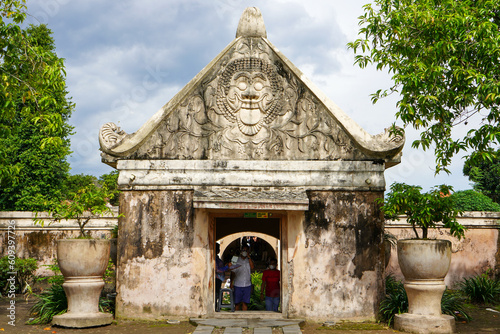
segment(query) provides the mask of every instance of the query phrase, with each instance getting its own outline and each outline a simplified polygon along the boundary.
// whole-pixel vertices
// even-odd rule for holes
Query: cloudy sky
[[[391,82],[388,74],[372,69],[359,69],[353,65],[354,55],[345,45],[357,37],[358,16],[362,14],[362,6],[369,0],[271,0],[168,0],[164,1],[142,0],[101,1],[95,0],[28,0],[29,23],[45,23],[53,31],[58,55],[65,59],[69,94],[77,105],[71,120],[76,132],[72,139],[71,172],[98,175],[109,172],[111,168],[101,162],[98,140],[98,131],[102,124],[113,121],[129,134],[136,131],[235,38],[238,21],[245,7],[258,6],[263,14],[269,40],[277,47],[344,111],[371,134],[379,134],[394,121],[396,95],[372,105],[369,95],[381,88],[388,88]],[[454,160],[450,176],[444,173],[434,176],[434,151],[425,152],[411,148],[411,142],[419,136],[415,130],[407,129],[407,139],[401,164],[386,171],[387,184],[395,181],[421,185],[426,190],[435,185],[444,183],[452,185],[458,190],[471,188],[470,183],[462,173],[463,160],[459,157]]]

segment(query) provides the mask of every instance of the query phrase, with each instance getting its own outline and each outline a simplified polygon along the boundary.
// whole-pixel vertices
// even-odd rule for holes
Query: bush
[[[40,299],[31,307],[30,312],[30,316],[33,318],[28,321],[28,324],[42,324],[51,323],[53,316],[65,313],[67,309],[67,300],[62,284],[53,284],[50,288],[46,290],[39,295],[36,296]]]
[[[380,303],[379,312],[382,321],[388,322],[389,327],[392,323],[395,315],[408,312],[408,298],[402,282],[397,280],[392,275],[386,276],[386,294],[384,300]],[[470,322],[471,318],[466,312],[463,306],[465,301],[463,296],[456,292],[446,290],[443,295],[441,302],[442,313],[453,316],[457,319],[468,321]]]
[[[389,327],[392,324],[394,316],[398,314],[404,313],[408,311],[408,300],[407,295],[402,282],[397,280],[392,275],[388,275],[386,279],[385,297],[380,304],[379,312],[380,316],[383,321],[388,323]]]
[[[489,277],[488,272],[481,275],[469,278],[465,278],[460,284],[460,291],[469,298],[472,302],[480,304],[492,304],[500,301],[500,280],[494,280]]]
[[[251,310],[265,310],[265,302],[260,300],[261,291],[262,279],[263,273],[259,272],[255,272],[251,274],[251,279],[253,288],[252,291],[251,295],[250,304],[248,305],[248,309]]]
[[[7,280],[12,275],[8,272],[16,272],[15,279],[15,293],[25,293],[28,289],[29,291],[35,280],[35,272],[38,268],[38,264],[36,259],[32,258],[20,259],[22,258],[14,258],[13,271],[11,265],[11,261],[8,256],[0,258],[0,282],[7,284],[0,286],[0,291],[3,295],[9,288],[9,283]]]
[[[456,209],[463,211],[481,211],[500,212],[500,204],[496,203],[489,197],[481,193],[477,192],[473,190],[465,190],[463,191],[458,191],[452,194],[452,198],[455,203]]]
[[[441,305],[442,313],[453,316],[458,320],[469,322],[472,318],[468,314],[465,309],[464,304],[465,306],[466,299],[460,292],[455,291],[445,290],[441,301]]]
[[[44,265],[44,267],[47,267],[53,274],[52,276],[40,277],[37,279],[40,281],[44,281],[48,281],[46,282],[52,285],[56,284],[61,285],[64,283],[64,277],[61,273],[56,259],[53,259],[53,264],[49,265]]]

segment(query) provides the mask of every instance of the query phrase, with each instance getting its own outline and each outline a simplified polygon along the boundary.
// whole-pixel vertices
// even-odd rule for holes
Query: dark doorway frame
[[[256,219],[265,222],[266,219],[276,219],[278,222],[278,240],[280,240],[280,246],[278,250],[280,254],[279,258],[280,264],[280,272],[281,276],[280,283],[281,287],[280,294],[281,312],[271,312],[284,318],[288,310],[288,298],[284,298],[284,292],[288,285],[288,281],[283,281],[287,276],[284,274],[288,268],[287,263],[287,252],[285,251],[287,248],[286,232],[287,222],[287,212],[281,211],[267,211],[268,218],[245,218],[245,214],[254,213],[262,213],[261,211],[253,210],[216,210],[208,213],[209,217],[209,243],[211,258],[211,285],[212,283],[211,297],[207,299],[212,302],[208,309],[215,314],[221,315],[226,312],[215,312],[215,284],[216,280],[215,265],[215,260],[216,256],[215,251],[215,243],[219,240],[217,232],[217,219]],[[251,235],[251,231],[242,228],[241,232],[250,232],[249,235]],[[246,311],[251,313],[258,313],[255,311]],[[263,311],[270,315],[270,311]],[[229,233],[226,235],[235,234],[233,233]],[[260,231],[252,231],[256,233]],[[230,317],[231,312],[228,313]]]

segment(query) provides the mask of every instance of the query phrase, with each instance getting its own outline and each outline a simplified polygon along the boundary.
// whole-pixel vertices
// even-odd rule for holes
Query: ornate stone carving
[[[121,130],[122,129],[112,122],[108,122],[102,126],[99,132],[99,137],[101,146],[107,149],[110,149],[118,145],[123,139],[127,135],[125,131]]]
[[[197,199],[226,200],[237,200],[241,199],[250,200],[264,200],[287,201],[309,201],[305,191],[294,191],[290,190],[282,191],[267,191],[260,189],[226,189],[196,190],[194,195]]]
[[[135,157],[150,159],[227,159],[332,160],[345,159],[350,160],[364,157],[361,152],[353,148],[352,141],[323,105],[279,59],[260,38],[242,38],[193,92],[190,96],[186,97],[136,153]]]
[[[237,123],[239,130],[245,135],[252,136],[258,133],[264,124],[270,124],[280,112],[282,108],[282,85],[273,67],[269,64],[258,58],[244,58],[235,60],[226,66],[218,82],[217,95],[217,101],[218,111],[222,113],[230,123]]]
[[[375,136],[376,137],[388,142],[393,142],[398,143],[404,140],[404,136],[401,134],[404,130],[400,127],[396,127],[395,132],[391,131],[391,128],[385,128],[383,132]]]

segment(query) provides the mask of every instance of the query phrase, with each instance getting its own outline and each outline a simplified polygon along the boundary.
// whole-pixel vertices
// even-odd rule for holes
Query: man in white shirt
[[[234,288],[234,301],[236,310],[247,310],[250,299],[252,287],[251,280],[251,272],[254,268],[253,261],[249,258],[248,246],[243,246],[241,250],[240,255],[236,264],[240,266],[232,270],[231,275],[231,287]]]

